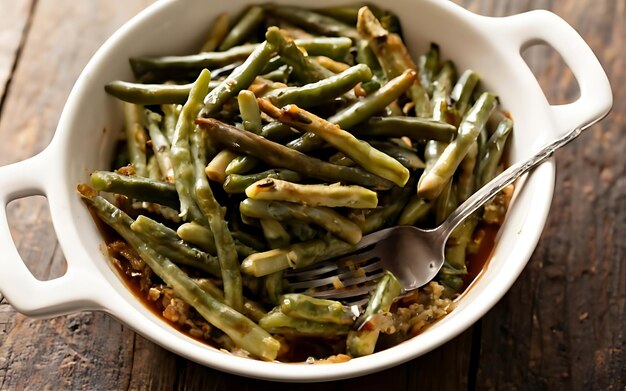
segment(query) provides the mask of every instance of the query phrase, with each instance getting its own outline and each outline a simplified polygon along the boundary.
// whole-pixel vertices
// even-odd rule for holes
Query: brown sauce
[[[106,244],[107,255],[126,286],[152,313],[183,334],[193,339],[218,349],[221,349],[212,339],[199,338],[190,334],[188,327],[171,321],[163,316],[164,307],[160,299],[155,301],[148,299],[148,291],[142,290],[140,276],[138,272],[132,269],[129,262],[124,260],[118,261],[110,246],[114,242],[123,240],[116,232],[100,220],[93,212],[93,218]],[[345,349],[345,338],[333,339],[328,339],[308,337],[286,337],[289,349],[278,357],[279,361],[290,363],[304,362],[310,357],[322,358],[342,353]],[[494,224],[481,224],[476,231],[482,230],[484,234],[477,252],[468,256],[467,263],[468,274],[465,278],[465,284],[459,294],[463,293],[482,272],[493,251],[499,226]],[[391,347],[394,343],[385,347]],[[425,329],[432,326],[428,325]]]

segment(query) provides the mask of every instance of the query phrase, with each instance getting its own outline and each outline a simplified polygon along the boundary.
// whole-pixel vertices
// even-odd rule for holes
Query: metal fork
[[[468,217],[505,187],[550,156],[558,149],[573,140],[581,133],[583,128],[577,128],[544,147],[537,153],[525,160],[511,166],[471,196],[461,205],[439,226],[433,229],[421,229],[411,226],[397,226],[381,230],[365,236],[355,247],[355,253],[342,258],[321,263],[299,271],[287,273],[288,288],[296,292],[302,292],[315,297],[338,300],[353,305],[363,304],[369,300],[369,293],[375,288],[377,280],[387,271],[392,272],[400,282],[405,293],[425,285],[435,277],[444,263],[445,244],[453,230]]]

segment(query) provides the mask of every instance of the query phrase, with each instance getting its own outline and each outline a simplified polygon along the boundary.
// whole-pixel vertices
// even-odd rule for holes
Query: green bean
[[[272,169],[260,173],[247,175],[240,175],[232,174],[227,176],[223,186],[225,191],[229,193],[244,193],[247,187],[258,181],[266,178],[281,179],[296,182],[301,180],[300,175],[295,171],[279,169],[280,170]]]
[[[279,55],[287,64],[291,66],[294,77],[299,81],[303,83],[313,83],[333,75],[333,73],[315,62],[311,58],[304,55],[293,41],[286,39],[277,27],[270,27],[267,31],[266,36],[267,42],[271,43],[277,50]]]
[[[248,87],[260,73],[273,54],[276,49],[272,44],[266,41],[257,47],[247,58],[244,63],[239,66],[221,83],[207,94],[204,100],[204,107],[199,115],[206,117],[212,115],[221,109],[222,105],[228,100],[234,97],[242,90]]]
[[[246,257],[241,265],[242,270],[244,273],[258,277],[262,276],[290,268],[298,269],[306,267],[322,261],[346,254],[355,250],[354,246],[348,243],[334,237],[324,237],[319,239],[313,239],[305,242],[293,244],[287,247],[252,254]]]
[[[404,207],[414,191],[416,177],[412,176],[406,186],[402,188],[398,187],[394,187],[390,192],[387,204],[372,211],[360,225],[364,234],[368,234],[391,225],[397,225],[397,220]]]
[[[478,165],[478,169],[477,188],[481,188],[495,177],[496,169],[501,159],[507,139],[513,128],[513,122],[509,119],[505,117],[498,125],[494,133],[486,144],[486,151]]]
[[[349,6],[335,6],[331,7],[316,9],[316,12],[333,18],[338,20],[348,25],[356,25],[358,12],[359,7]]]
[[[341,324],[327,323],[318,322],[290,317],[286,315],[279,310],[274,309],[259,321],[259,326],[266,330],[271,334],[275,334],[299,336],[317,336],[319,337],[344,335],[348,333],[350,326]]]
[[[399,186],[404,186],[408,180],[409,176],[409,171],[396,160],[383,153],[366,143],[359,140],[347,131],[343,130],[338,126],[315,115],[299,108],[294,105],[288,105],[282,109],[278,118],[279,121],[302,131],[316,134],[343,153],[369,172],[394,183]]]
[[[349,130],[382,110],[388,105],[402,95],[413,83],[416,77],[416,73],[411,70],[407,70],[399,76],[391,80],[377,91],[363,99],[356,102],[332,116],[328,118],[328,121],[337,125],[342,129]],[[322,146],[325,140],[313,133],[307,133],[297,139],[287,144],[288,147],[295,149],[301,152],[309,152]]]
[[[197,203],[206,219],[214,238],[221,270],[221,275],[224,287],[225,303],[237,311],[241,311],[243,307],[243,289],[238,257],[233,237],[224,218],[224,210],[216,200],[204,171],[206,163],[205,149],[206,141],[206,133],[197,126],[190,136],[190,144],[195,170],[195,182],[194,186]]]
[[[378,202],[377,193],[368,189],[358,186],[344,186],[337,184],[330,185],[316,184],[301,185],[277,179],[263,179],[249,186],[246,190],[246,195],[252,199],[272,201],[286,201],[300,203],[309,206],[344,207],[353,208],[376,208]]]
[[[197,123],[211,133],[215,140],[225,147],[238,152],[253,155],[270,166],[286,168],[308,176],[334,182],[339,181],[349,182],[363,186],[380,189],[389,188],[392,183],[388,181],[356,168],[337,166],[306,155],[265,139],[253,133],[241,130],[211,118],[197,119]]]
[[[262,228],[264,237],[271,248],[279,248],[288,246],[290,242],[290,236],[281,223],[273,219],[260,219],[260,223]],[[263,290],[269,302],[273,304],[278,304],[281,295],[283,291],[283,275],[282,271],[279,271],[265,276],[263,283]]]
[[[295,39],[294,42],[297,46],[305,50],[309,56],[325,56],[340,61],[346,58],[349,53],[352,43],[351,39],[344,37],[314,37],[308,38]]]
[[[437,74],[439,71],[439,62],[440,54],[438,45],[432,42],[429,49],[426,53],[419,57],[418,63],[420,80],[421,84],[431,95],[434,89],[433,83]]]
[[[308,223],[302,221],[296,220],[291,220],[284,223],[287,227],[291,237],[293,241],[307,241],[312,239],[318,234],[318,230],[314,228]]]
[[[275,90],[265,96],[268,99],[275,105],[281,107],[290,104],[295,104],[303,108],[315,106],[328,102],[336,98],[349,91],[359,83],[371,79],[372,73],[367,65],[359,64],[348,69],[340,73],[314,83],[307,84],[301,87],[290,87]]]
[[[160,72],[166,75],[174,75],[186,71],[199,71],[204,68],[211,69],[219,68],[229,65],[238,61],[242,61],[249,57],[259,45],[255,44],[247,44],[231,48],[227,51],[219,52],[209,52],[183,56],[143,57],[134,57],[130,58],[130,62],[134,75],[138,78],[150,71]]]
[[[363,7],[359,10],[357,28],[358,32],[368,41],[388,79],[396,77],[404,72],[408,69],[416,71],[417,67],[413,61],[407,49],[399,35],[388,31],[383,27],[371,11],[367,7]],[[415,105],[416,115],[422,117],[429,117],[431,112],[428,94],[416,78],[408,92]]]
[[[143,84],[126,82],[117,80],[110,82],[105,85],[105,91],[109,94],[117,98],[126,102],[142,105],[184,103],[187,98],[192,84],[179,85],[169,84]]]
[[[354,311],[349,307],[343,305],[337,301],[314,298],[304,294],[284,294],[280,301],[280,311],[289,317],[323,323],[330,323],[348,325],[352,325],[356,318]]]
[[[256,322],[257,322],[268,313],[261,307],[261,305],[251,300],[244,298],[244,304],[242,312],[244,315]],[[220,288],[215,285],[211,280],[204,278],[194,278],[193,281],[204,291],[220,302],[224,303],[224,298],[223,293]]]
[[[456,190],[457,186],[452,180],[449,180],[435,201],[435,223],[438,225],[444,222],[451,213],[455,210],[458,205],[457,194]]]
[[[475,141],[470,147],[466,155],[461,162],[459,168],[459,173],[457,183],[457,194],[458,202],[461,203],[471,196],[475,191],[475,187],[476,179],[474,173],[477,165],[478,143]]]
[[[204,170],[207,177],[213,181],[223,184],[225,180],[227,167],[231,164],[233,160],[239,156],[235,153],[225,149],[219,152],[211,161]]]
[[[394,300],[399,296],[402,291],[402,287],[393,274],[387,272],[378,283],[376,288],[369,301],[366,310],[358,319],[355,326],[362,329],[350,331],[347,338],[347,353],[353,357],[359,357],[371,354],[374,352],[380,329],[376,326],[374,316],[389,311]]]
[[[280,343],[255,323],[231,307],[220,302],[204,291],[183,272],[166,258],[161,256],[145,244],[140,244],[136,249],[145,261],[158,276],[171,286],[179,297],[192,306],[210,323],[227,334],[240,347],[265,360],[274,360],[280,347]]]
[[[200,50],[200,52],[212,52],[216,50],[220,45],[224,39],[228,35],[229,27],[229,15],[225,12],[218,15],[215,19],[212,26],[210,31],[205,41]]]
[[[298,219],[318,225],[323,228],[349,243],[356,244],[361,240],[362,233],[360,228],[355,224],[330,208],[322,207],[313,207],[287,202],[246,199],[240,205],[240,212],[250,217],[261,218],[270,218],[280,221],[286,221],[290,219]]]
[[[259,134],[262,129],[261,116],[256,97],[251,91],[243,90],[238,93],[238,104],[243,122],[243,126],[245,130]]]
[[[415,170],[424,168],[425,164],[412,149],[400,146],[392,142],[373,141],[369,141],[370,145],[388,155],[396,160],[406,168],[410,170]]]
[[[159,127],[162,119],[160,115],[145,109],[145,121],[147,124],[153,151],[160,170],[166,182],[174,182],[174,174],[170,157],[170,143]]]
[[[181,239],[194,245],[206,252],[213,255],[217,254],[217,251],[213,234],[209,229],[199,224],[194,222],[190,223],[186,223],[179,226],[177,230],[177,234]],[[244,258],[255,252],[255,250],[246,245],[235,240],[235,245],[238,256]]]
[[[177,209],[180,207],[177,193],[174,185],[169,183],[142,177],[121,175],[113,172],[101,171],[95,171],[90,176],[90,180],[92,185],[96,190],[120,194],[139,201],[151,202]]]
[[[356,29],[333,18],[300,7],[280,5],[280,6],[270,4],[265,6],[268,11],[278,18],[285,20],[308,31],[313,31],[321,35],[334,36],[340,36],[347,37],[356,42],[360,37]]]
[[[466,249],[472,237],[474,231],[479,221],[478,214],[474,214],[469,217],[458,227],[455,230],[450,237],[446,246],[445,253],[445,258],[448,263],[457,270],[463,271],[461,272],[467,275],[466,261]]]
[[[338,165],[351,167],[356,165],[356,163],[351,159],[341,152],[336,152],[338,153],[333,154],[328,160],[330,163]]]
[[[456,127],[447,123],[424,118],[397,116],[391,116],[389,117],[372,117],[352,132],[357,136],[363,138],[377,138],[408,137],[413,140],[418,141],[436,140],[439,141],[450,142],[456,134]]]
[[[432,202],[427,202],[415,194],[409,201],[404,208],[398,222],[398,225],[414,225],[423,220],[430,212],[432,208],[433,204]]]
[[[182,74],[186,74],[197,72],[204,68],[213,69],[224,67],[246,59],[262,44],[246,44],[221,52],[210,52],[183,56],[139,57],[130,58],[130,62],[134,75],[139,78],[150,72],[154,72],[162,79],[166,79]],[[338,60],[345,58],[349,51],[352,44],[350,39],[346,38],[322,37],[315,37],[311,38],[299,39],[294,40],[296,45],[306,50],[310,56],[326,56]]]
[[[192,221],[207,222],[196,202],[195,192],[192,193],[194,178],[194,169],[192,155],[190,148],[190,134],[194,128],[193,122],[200,112],[203,104],[202,101],[208,91],[208,86],[210,78],[210,72],[206,69],[201,72],[192,88],[187,101],[183,107],[176,125],[170,153],[174,173],[176,190],[179,196],[181,217],[187,221]]]
[[[128,222],[132,219],[91,190],[84,186],[79,186],[79,191],[82,197],[98,212],[98,216],[106,223],[116,230],[139,254],[146,263],[165,283],[169,285],[180,298],[193,307],[210,323],[230,336],[239,346],[262,359],[271,360],[275,358],[281,344],[260,328],[253,322],[230,307],[221,303],[203,290],[189,277],[166,257],[160,254],[143,241],[141,237],[130,229]]]
[[[225,174],[228,175],[234,174],[237,175],[245,174],[259,165],[259,160],[251,156],[245,155],[237,155],[227,166],[225,170]]]
[[[292,68],[287,65],[283,65],[276,69],[270,72],[265,73],[265,68],[261,76],[265,79],[270,80],[274,82],[287,83],[290,77],[292,72]],[[275,57],[278,58],[280,57]]]
[[[330,71],[335,74],[340,73],[350,68],[349,64],[345,62],[337,61],[325,56],[317,56],[313,58],[315,62],[322,66]]]
[[[202,251],[193,248],[183,243],[175,231],[145,216],[141,215],[130,225],[131,230],[139,234],[154,250],[178,264],[183,264],[201,270],[205,271],[217,277],[221,276],[219,261],[216,257]]]
[[[480,78],[478,74],[471,70],[466,70],[461,75],[450,94],[450,98],[459,117],[463,117],[469,105],[472,94]]]
[[[448,111],[448,99],[454,86],[454,81],[456,78],[456,69],[454,65],[451,61],[444,62],[438,75],[433,83],[433,91],[432,102],[433,112],[432,116],[434,120],[455,124],[457,120],[452,121]]]
[[[246,10],[245,10],[243,15],[240,19],[230,30],[219,47],[219,51],[224,51],[229,49],[246,41],[263,22],[265,18],[265,14],[263,8],[259,6],[251,6]]]
[[[185,223],[179,226],[176,232],[181,239],[194,245],[206,252],[213,255],[218,254],[212,232],[203,226],[194,222],[190,223]]]
[[[261,132],[261,136],[269,140],[274,141],[282,141],[286,139],[293,138],[299,135],[300,133],[290,127],[277,121],[272,121],[264,126]]]
[[[425,175],[420,182],[418,189],[418,194],[426,199],[434,199],[440,194],[446,184],[450,179],[478,136],[482,127],[484,127],[487,120],[497,105],[497,97],[489,93],[483,93],[464,118],[459,128],[457,138],[448,145],[432,168]]]
[[[182,106],[173,104],[165,104],[160,106],[164,114],[163,119],[163,132],[169,141],[171,147],[171,143],[173,140],[173,138],[177,121],[180,114],[180,110],[182,109]]]
[[[147,170],[146,166],[147,162],[146,153],[146,146],[147,136],[143,124],[143,106],[127,103],[126,103],[124,105],[125,130],[127,145],[130,161],[135,171],[138,176],[147,177]]]

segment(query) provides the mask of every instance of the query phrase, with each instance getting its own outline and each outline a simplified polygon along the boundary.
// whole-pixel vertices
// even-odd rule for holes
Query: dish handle
[[[0,291],[14,308],[25,315],[36,318],[49,318],[86,309],[95,309],[99,306],[90,299],[89,292],[95,289],[94,282],[84,277],[91,274],[79,271],[84,266],[67,262],[67,270],[64,275],[58,278],[46,281],[37,280],[27,268],[22,259],[12,238],[7,217],[7,206],[10,201],[34,195],[47,196],[46,183],[50,183],[56,178],[50,177],[48,149],[29,159],[6,166],[0,168]]]
[[[607,76],[600,63],[591,49],[579,34],[565,21],[554,13],[543,10],[537,10],[502,18],[497,40],[502,38],[507,41],[505,46],[515,49],[520,60],[527,66],[520,53],[527,47],[537,44],[547,44],[560,54],[565,62],[571,70],[580,87],[580,97],[572,103],[560,105],[551,105],[552,115],[560,132],[566,132],[578,127],[587,128],[607,115],[613,105],[613,94]]]

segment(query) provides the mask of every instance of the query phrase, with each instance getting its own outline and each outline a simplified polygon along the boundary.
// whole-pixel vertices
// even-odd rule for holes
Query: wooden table
[[[362,378],[319,385],[301,385],[299,389],[453,389],[624,389],[626,381],[625,345],[626,249],[626,54],[626,0],[455,0],[477,13],[502,16],[544,7],[560,15],[580,32],[601,60],[610,78],[615,92],[615,106],[610,116],[557,154],[558,177],[552,210],[541,240],[528,266],[508,294],[479,322],[457,338],[429,354],[392,369]],[[0,389],[196,389],[292,389],[291,385],[247,379],[209,369],[174,355],[139,336],[110,317],[100,313],[81,313],[40,322],[19,315],[0,295]],[[112,32],[153,0],[0,0],[0,166],[27,158],[42,150],[50,141],[71,86],[95,50]],[[35,197],[14,202],[8,207],[15,241],[35,276],[45,279],[64,274],[64,260],[51,227],[46,200]],[[571,102],[576,96],[576,83],[557,55],[548,49],[534,48],[525,55],[552,103]]]

